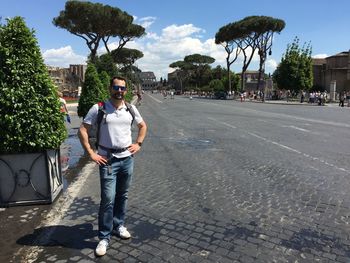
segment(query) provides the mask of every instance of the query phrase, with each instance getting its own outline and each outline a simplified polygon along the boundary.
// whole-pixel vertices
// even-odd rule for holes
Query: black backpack
[[[99,144],[100,127],[102,122],[102,120],[106,118],[107,114],[105,107],[105,103],[103,100],[102,102],[98,102],[98,107],[97,124],[96,143],[96,148],[98,148]],[[132,118],[131,127],[135,119],[135,112],[131,104],[125,101],[124,102],[125,104],[128,112],[131,114]]]

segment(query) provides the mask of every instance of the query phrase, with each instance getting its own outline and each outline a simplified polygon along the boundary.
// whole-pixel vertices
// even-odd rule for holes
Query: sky
[[[174,71],[168,66],[174,61],[183,60],[185,56],[197,53],[210,56],[216,60],[211,67],[219,65],[226,67],[225,59],[226,53],[223,47],[215,44],[215,34],[222,26],[242,19],[247,16],[258,15],[269,16],[284,20],[286,25],[281,34],[275,34],[273,40],[272,55],[268,56],[265,68],[266,73],[273,73],[286,50],[288,44],[292,43],[295,37],[299,38],[301,47],[304,43],[310,43],[312,47],[312,56],[321,58],[333,55],[350,49],[350,0],[295,0],[291,1],[285,0],[180,0],[103,0],[97,1],[93,0],[89,2],[96,2],[116,7],[126,12],[134,17],[134,23],[141,25],[146,29],[146,35],[126,44],[126,48],[134,48],[143,52],[144,57],[136,61],[136,65],[143,71],[154,71],[158,81],[161,77],[167,79],[167,73]],[[52,21],[65,6],[65,0],[0,0],[0,9],[1,23],[6,25],[6,18],[17,16],[23,17],[28,27],[34,29],[45,63],[50,66],[67,67],[71,64],[85,64],[89,51],[83,39],[53,25]],[[231,70],[240,73],[242,66],[242,59],[240,58],[232,65]],[[258,57],[255,56],[248,70],[258,70]],[[111,39],[109,43],[111,48],[115,48],[117,39]],[[102,54],[106,52],[101,42],[98,53]]]

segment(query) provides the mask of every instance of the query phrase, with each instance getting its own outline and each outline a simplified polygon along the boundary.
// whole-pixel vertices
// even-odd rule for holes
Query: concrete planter
[[[0,207],[14,206],[19,205],[44,204],[52,203],[61,191],[63,187],[62,178],[60,159],[60,151],[58,150],[48,150],[39,153],[17,154],[6,154],[0,155]]]

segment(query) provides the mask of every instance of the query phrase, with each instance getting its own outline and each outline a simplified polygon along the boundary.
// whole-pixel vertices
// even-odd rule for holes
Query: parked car
[[[227,93],[224,91],[217,91],[219,92],[215,92],[214,97],[216,99],[220,99],[224,100],[227,99]]]

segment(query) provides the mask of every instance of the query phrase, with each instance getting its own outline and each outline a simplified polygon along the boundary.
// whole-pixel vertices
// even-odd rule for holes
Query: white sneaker
[[[127,229],[126,227],[122,226],[120,226],[117,230],[117,232],[116,230],[118,236],[123,239],[128,239],[132,236],[131,235]]]
[[[109,243],[107,239],[104,239],[100,240],[95,250],[95,254],[98,256],[104,256],[106,254],[107,248]]]

